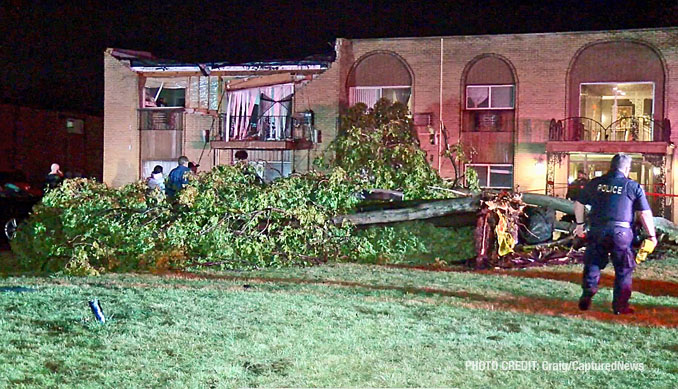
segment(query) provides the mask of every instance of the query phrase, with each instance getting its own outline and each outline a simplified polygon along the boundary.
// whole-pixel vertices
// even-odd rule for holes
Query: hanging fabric
[[[467,89],[467,96],[471,103],[472,104],[467,104],[469,108],[485,108],[489,107],[489,87],[479,86],[468,86]]]
[[[294,84],[283,84],[262,89],[260,100],[260,122],[264,123],[266,139],[274,140],[279,140],[291,137],[289,129],[292,105],[292,99],[294,92]]]
[[[372,108],[374,106],[381,96],[380,89],[378,88],[363,88],[351,87],[349,95],[349,105],[352,106],[360,102],[365,104],[368,108]]]
[[[236,140],[252,139],[277,140],[288,138],[292,135],[290,133],[292,106],[292,99],[294,92],[294,84],[284,84],[268,87],[244,89],[228,93],[228,102],[226,115],[229,132],[229,139]],[[258,111],[254,111],[258,105]]]

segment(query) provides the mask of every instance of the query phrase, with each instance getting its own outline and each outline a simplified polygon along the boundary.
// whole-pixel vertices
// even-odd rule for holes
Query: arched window
[[[486,56],[474,62],[466,73],[464,84],[465,103],[464,107],[463,130],[473,132],[479,131],[502,132],[514,132],[515,114],[515,80],[510,66],[501,58]]]
[[[408,68],[401,58],[394,54],[379,52],[364,56],[351,71],[347,82],[349,107],[359,102],[365,103],[368,107],[372,107],[380,98],[386,98],[394,102],[398,101],[411,108],[412,77]]]
[[[612,130],[604,134],[594,131],[587,132],[588,140],[627,140],[629,131],[634,121],[639,125],[638,140],[651,141],[661,134],[654,134],[653,120],[662,120],[664,113],[663,100],[665,76],[662,60],[654,50],[645,44],[631,41],[613,41],[592,44],[580,50],[572,62],[568,76],[568,117],[584,117],[593,119],[606,127],[610,126]]]
[[[478,175],[480,187],[509,189],[513,187],[513,134],[515,126],[515,108],[516,82],[512,68],[506,61],[498,57],[490,55],[484,55],[469,63],[463,77],[463,90],[462,139],[465,144],[472,147],[476,152],[472,163],[465,165],[466,169],[474,169]]]

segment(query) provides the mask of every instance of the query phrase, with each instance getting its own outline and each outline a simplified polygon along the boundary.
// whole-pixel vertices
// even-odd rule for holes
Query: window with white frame
[[[466,168],[475,170],[478,176],[479,186],[483,188],[512,189],[513,187],[513,165],[507,164],[467,164]]]
[[[349,106],[352,106],[358,103],[365,103],[371,109],[377,101],[382,98],[386,98],[392,102],[399,102],[409,107],[410,106],[411,86],[358,86],[349,88]]]
[[[515,105],[514,92],[514,85],[468,85],[466,88],[466,110],[485,110],[508,109],[514,109]]]

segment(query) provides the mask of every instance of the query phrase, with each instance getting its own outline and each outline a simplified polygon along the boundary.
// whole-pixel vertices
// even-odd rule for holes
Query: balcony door
[[[652,119],[654,115],[654,100],[655,86],[653,82],[626,82],[622,83],[580,83],[580,97],[579,116],[592,119],[600,123],[608,131],[593,131],[588,140],[599,141],[628,141],[632,140],[645,141],[652,141],[654,137],[654,128]]]

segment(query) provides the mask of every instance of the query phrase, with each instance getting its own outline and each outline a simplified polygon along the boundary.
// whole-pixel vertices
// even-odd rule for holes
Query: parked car
[[[33,188],[27,182],[24,174],[19,171],[0,171],[0,222],[4,232],[2,240],[11,240],[14,236],[18,223],[28,216],[33,206],[41,200],[43,194],[41,189]]]

